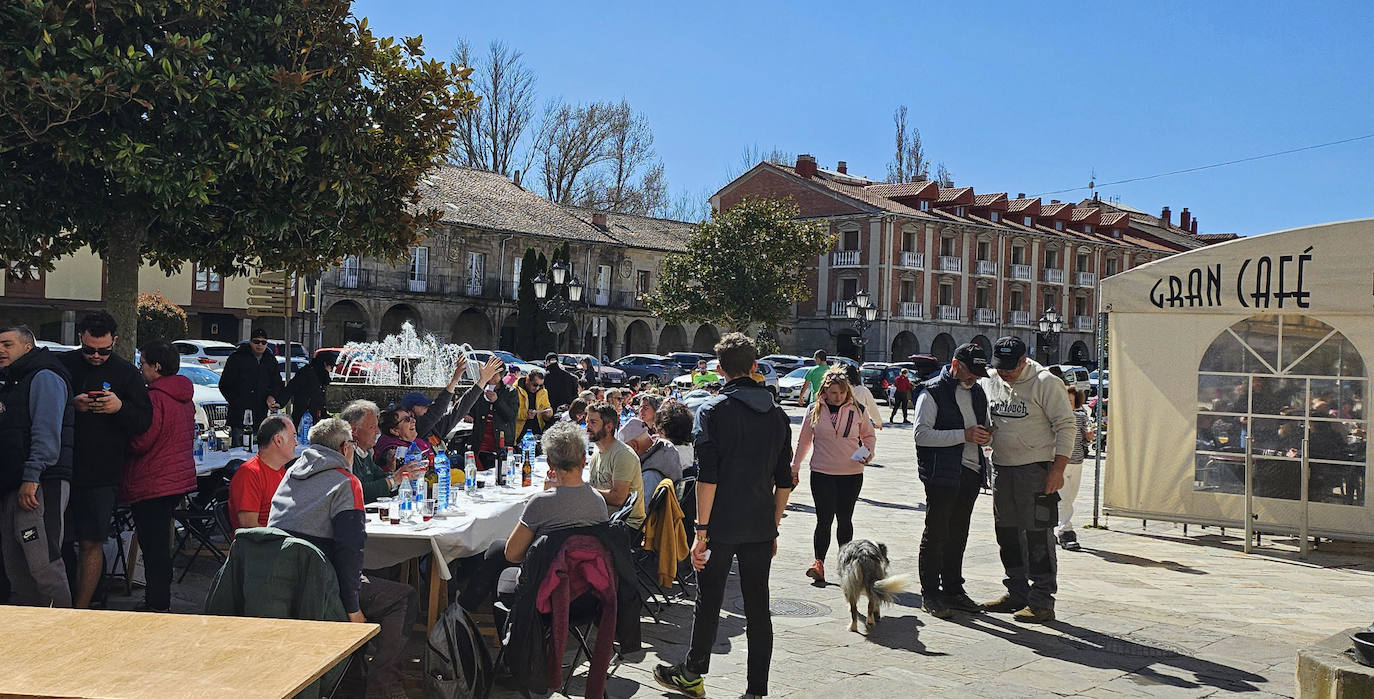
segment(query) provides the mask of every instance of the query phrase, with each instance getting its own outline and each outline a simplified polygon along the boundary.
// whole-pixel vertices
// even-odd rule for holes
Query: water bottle
[[[449,503],[450,477],[450,466],[447,454],[441,450],[436,450],[434,458],[434,469],[437,477],[435,488],[436,510],[441,511],[447,510]]]
[[[397,498],[398,502],[393,503],[393,507],[400,507],[400,519],[404,522],[408,522],[412,521],[414,506],[414,492],[409,478],[403,478],[399,489]]]
[[[204,457],[205,442],[203,436],[198,432],[196,436],[194,448],[194,458],[196,462],[201,462]]]
[[[307,411],[303,417],[299,426],[298,436],[298,440],[301,445],[308,445],[309,441],[308,434],[313,424],[313,416]]]
[[[476,479],[477,467],[474,452],[468,451],[465,456],[465,470],[464,491],[469,498],[475,497],[477,488],[476,483]]]
[[[512,446],[506,448],[506,456],[502,466],[502,471],[499,485],[508,486],[512,485],[512,478],[518,467],[516,462],[519,458],[515,453],[515,448]]]

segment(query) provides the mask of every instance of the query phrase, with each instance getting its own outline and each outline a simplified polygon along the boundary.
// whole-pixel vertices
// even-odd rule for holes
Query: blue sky
[[[748,145],[814,154],[824,168],[845,159],[851,172],[881,179],[892,154],[894,107],[905,103],[932,159],[945,162],[959,183],[981,192],[1039,193],[1086,185],[1094,170],[1099,184],[1374,133],[1374,3],[1166,2],[1112,3],[814,3],[810,2],[654,3],[465,3],[437,0],[359,0],[354,8],[379,34],[423,35],[429,55],[447,58],[460,35],[480,47],[498,38],[523,51],[538,80],[539,100],[560,96],[572,102],[623,98],[648,117],[672,190],[708,194],[726,182]],[[1358,142],[1195,173],[1099,189],[1147,212],[1188,207],[1200,219],[1200,231],[1252,234],[1328,221],[1374,216],[1374,138]],[[1067,200],[1087,196],[1083,190],[1052,196]]]

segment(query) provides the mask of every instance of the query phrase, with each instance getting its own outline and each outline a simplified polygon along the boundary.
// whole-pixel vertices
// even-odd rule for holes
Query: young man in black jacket
[[[772,644],[768,583],[772,557],[776,554],[778,527],[791,492],[792,439],[789,418],[773,401],[770,392],[749,378],[756,366],[757,351],[752,341],[741,333],[730,333],[715,346],[720,372],[728,382],[719,394],[699,407],[694,428],[694,445],[698,465],[696,535],[690,558],[699,575],[699,593],[695,610],[690,648],[684,664],[658,666],[653,673],[660,685],[691,697],[705,697],[702,675],[707,672],[732,559],[738,558],[739,582],[744,604],[748,649],[746,698],[766,695]]]
[[[103,569],[103,545],[109,535],[112,514],[121,482],[129,439],[146,431],[151,424],[152,409],[144,377],[133,364],[113,353],[117,340],[117,323],[108,313],[101,311],[86,315],[77,325],[79,348],[58,356],[70,375],[75,421],[71,489],[64,530],[63,554],[69,581],[73,581],[73,606],[81,609],[89,606]]]
[[[266,416],[268,409],[278,407],[277,396],[284,394],[284,383],[273,352],[268,346],[267,332],[260,328],[252,332],[250,342],[240,345],[226,361],[218,386],[226,401],[231,440],[236,445],[244,426],[243,421],[244,411],[252,411],[251,422],[246,428],[254,433]]]

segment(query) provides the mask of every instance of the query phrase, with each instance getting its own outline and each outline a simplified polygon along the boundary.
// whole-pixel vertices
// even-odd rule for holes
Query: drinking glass
[[[422,521],[429,522],[433,517],[435,513],[436,503],[436,499],[428,498],[421,501],[420,506]]]
[[[390,497],[381,497],[377,499],[379,519],[381,523],[387,523],[389,519],[390,510],[393,505],[393,499]]]

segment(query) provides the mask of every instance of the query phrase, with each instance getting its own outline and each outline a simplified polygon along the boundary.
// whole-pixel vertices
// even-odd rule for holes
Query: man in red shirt
[[[907,369],[903,368],[894,380],[895,389],[891,413],[888,422],[895,424],[895,416],[898,409],[902,411],[903,417],[902,424],[910,424],[908,417],[908,410],[911,406],[913,385],[908,376]]]
[[[286,415],[276,415],[264,420],[257,432],[258,454],[238,467],[231,481],[229,489],[229,511],[236,528],[266,527],[273,497],[285,474],[285,467],[294,457],[297,438],[295,427]]]

